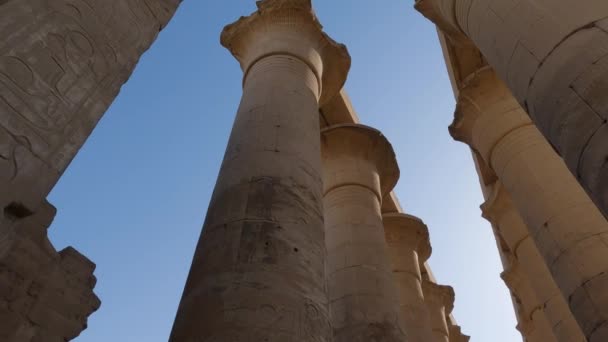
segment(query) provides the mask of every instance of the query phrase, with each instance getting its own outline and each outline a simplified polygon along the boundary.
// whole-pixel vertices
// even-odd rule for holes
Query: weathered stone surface
[[[323,220],[319,109],[320,102],[337,94],[345,81],[350,62],[346,49],[330,39],[323,33],[308,1],[267,0],[258,2],[257,12],[226,27],[222,35],[222,42],[240,62],[245,75],[243,94],[191,269],[180,304],[170,340],[175,342],[190,341],[331,341],[325,274],[325,236]]]
[[[608,117],[608,101],[605,94],[608,89],[608,2],[592,0],[534,0],[512,1],[460,0],[418,0],[416,6],[426,16],[433,21],[456,42],[462,41],[464,35],[470,39],[509,87],[514,95],[544,135],[563,157],[570,170],[574,174],[603,213],[608,216],[608,155],[608,135],[605,128]]]
[[[529,281],[526,276],[522,271],[520,262],[511,255],[509,268],[500,275],[518,303],[518,308],[522,311],[519,315],[521,320],[517,327],[526,341],[535,342],[543,342],[558,341],[552,331],[552,327],[547,317],[544,312],[543,303],[540,302]]]
[[[399,300],[396,284],[393,277],[388,248],[384,232],[381,210],[382,199],[394,188],[399,176],[399,172],[392,146],[379,131],[359,124],[341,124],[324,129],[321,136],[322,150],[327,260],[327,280],[329,291],[331,323],[334,330],[334,342],[369,341],[404,342],[407,333],[400,317]]]
[[[402,214],[384,214],[383,219],[386,239],[388,246],[394,276],[398,291],[402,317],[408,336],[408,341],[415,342],[421,342],[432,341],[433,337],[429,313],[425,303],[422,288],[422,277],[420,269],[420,265],[425,263],[429,258],[431,254],[428,228],[420,219],[410,215]]]
[[[427,280],[423,280],[422,286],[424,297],[430,316],[434,342],[450,342],[450,331],[448,326],[447,319],[454,307],[455,295],[453,288],[449,286],[439,285]]]
[[[0,340],[10,342],[68,341],[78,336],[86,327],[88,316],[99,308],[100,302],[93,292],[96,280],[93,274],[95,265],[71,247],[58,252],[52,246],[47,237],[47,229],[51,223],[55,214],[55,208],[46,202],[37,213],[13,225],[13,229],[0,231]]]
[[[52,219],[46,197],[129,77],[137,62],[172,16],[181,0],[23,0],[19,1],[0,1],[0,111],[0,265],[6,286],[10,285],[11,297],[4,302],[0,299],[1,323],[0,341],[64,341],[74,338],[86,327],[86,317],[99,307],[99,300],[91,293],[94,283],[92,263],[72,249],[56,252],[46,237],[46,230]]]
[[[181,0],[23,0],[19,1],[0,2],[0,106],[0,208],[19,206],[30,212],[35,212],[59,178],[129,77],[139,58],[155,39],[159,31],[167,24]]]
[[[540,320],[542,326],[546,320],[550,330],[550,335],[543,331],[544,327],[535,330],[534,335],[542,341],[585,341],[584,336],[544,261],[538,250],[526,224],[514,206],[510,196],[499,181],[492,185],[492,192],[488,199],[482,206],[483,216],[491,222],[497,229],[508,250],[510,267],[517,270],[519,276],[523,278],[520,285],[521,289],[509,288],[521,302],[522,312],[530,319]],[[535,293],[526,295],[520,293],[527,290],[527,283]]]
[[[575,305],[570,299],[581,288],[595,287],[596,282],[601,282],[601,275],[608,272],[608,246],[601,241],[601,235],[608,233],[608,223],[571,174],[564,163],[532,124],[523,109],[513,108],[514,100],[507,88],[489,68],[469,79],[469,84],[461,89],[455,121],[449,129],[454,137],[469,144],[494,171],[511,196],[551,274],[587,338],[591,341],[595,330],[588,326],[600,326],[605,323],[608,312],[608,298],[601,296],[581,296]]]

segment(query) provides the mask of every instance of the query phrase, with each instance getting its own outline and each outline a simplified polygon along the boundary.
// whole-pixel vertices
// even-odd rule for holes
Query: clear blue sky
[[[241,71],[232,56],[219,45],[219,35],[224,25],[254,10],[254,1],[232,0],[217,1],[186,0],[171,23],[150,51],[144,56],[135,73],[50,196],[51,203],[58,207],[58,215],[50,231],[51,239],[58,248],[72,245],[96,262],[98,282],[96,290],[103,303],[78,342],[166,342],[169,334],[241,94]],[[474,342],[507,342],[520,341],[508,292],[500,279],[501,266],[490,226],[480,216],[479,206],[483,200],[470,154],[465,146],[452,140],[447,131],[454,109],[454,99],[434,27],[412,8],[413,0],[315,0],[315,8],[326,30],[332,37],[348,46],[353,58],[347,89],[362,122],[381,130],[393,143],[403,172],[396,190],[406,211],[423,219],[429,226],[434,251],[430,261],[439,282],[454,286],[457,295],[455,317]]]

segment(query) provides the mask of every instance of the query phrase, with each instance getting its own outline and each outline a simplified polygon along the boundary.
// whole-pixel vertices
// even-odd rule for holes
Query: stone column
[[[422,291],[422,277],[420,269],[420,265],[425,263],[431,255],[431,248],[428,229],[420,219],[410,215],[396,213],[383,215],[385,233],[393,269],[393,273],[397,286],[401,310],[401,314],[408,336],[408,342],[423,342],[432,341],[432,331],[428,309],[424,301],[424,295]]]
[[[450,334],[447,319],[454,307],[455,295],[452,287],[448,286],[439,285],[425,279],[422,283],[422,287],[426,304],[429,312],[433,334],[432,342],[450,342]]]
[[[532,288],[527,278],[522,272],[520,264],[518,260],[511,258],[511,263],[510,268],[504,271],[501,275],[502,278],[519,305],[521,320],[517,327],[526,341],[533,342],[546,342],[557,341],[554,335],[550,324],[543,310],[543,303],[539,302],[538,297]],[[569,340],[576,341],[582,342],[582,340]]]
[[[530,235],[529,230],[513,204],[511,198],[500,182],[496,181],[492,187],[492,192],[489,198],[482,206],[483,216],[491,222],[497,229],[500,236],[510,251],[514,262],[518,263],[521,273],[534,291],[534,300],[538,303],[529,305],[536,306],[538,311],[547,317],[549,325],[553,332],[551,340],[547,337],[545,341],[584,341],[585,337],[579,327],[537,248],[533,239]]]
[[[257,2],[258,11],[226,27],[220,40],[239,61],[244,72],[243,94],[194,258],[170,339],[175,342],[190,341],[331,341],[324,267],[325,257],[320,146],[319,105],[336,94],[343,86],[351,61],[345,47],[336,43],[323,33],[308,0],[266,0]]]
[[[454,122],[449,129],[453,137],[470,145],[494,171],[510,195],[563,296],[587,338],[592,342],[608,340],[608,297],[604,296],[608,281],[608,223],[577,182],[567,170],[566,166],[546,141],[508,90],[491,69],[485,68],[471,77],[461,90]]]
[[[455,44],[465,44],[470,39],[509,87],[518,101],[565,161],[569,168],[603,212],[608,215],[608,108],[608,98],[605,94],[608,80],[608,2],[595,0],[562,0],[544,1],[530,0],[508,1],[466,0],[418,0],[416,6],[423,14],[435,22],[451,39]]]
[[[404,342],[406,338],[399,316],[399,301],[390,263],[381,214],[381,201],[395,185],[400,174],[392,147],[383,135],[374,129],[359,124],[344,124],[326,128],[322,132],[322,155],[324,174],[324,198],[327,258],[327,274],[330,302],[331,323],[334,329],[334,342],[369,341]]]

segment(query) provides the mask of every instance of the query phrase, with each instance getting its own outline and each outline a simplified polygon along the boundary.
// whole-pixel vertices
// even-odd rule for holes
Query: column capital
[[[324,193],[326,194],[330,191],[341,186],[350,185],[358,185],[368,188],[377,195],[380,201],[393,189],[399,178],[400,173],[395,154],[391,144],[381,132],[373,128],[359,124],[341,124],[328,127],[321,131],[321,147],[323,163],[328,166],[324,175]]]
[[[336,42],[323,32],[322,27],[315,14],[310,0],[264,0],[256,2],[258,10],[249,16],[241,18],[235,22],[225,27],[221,35],[221,44],[229,50],[239,62],[246,78],[249,70],[256,62],[266,57],[274,55],[288,55],[298,59],[307,64],[315,74],[319,83],[320,95],[320,103],[324,104],[341,90],[346,80],[351,63],[351,59],[347,49],[344,45]]]
[[[495,145],[507,134],[516,128],[531,124],[531,121],[520,105],[507,87],[491,67],[486,66],[469,75],[463,82],[463,86],[459,94],[453,121],[449,128],[449,132],[454,139],[467,144],[478,153],[486,163],[491,164],[491,153]]]
[[[425,301],[426,303],[439,306],[443,306],[445,309],[445,315],[447,316],[453,311],[455,300],[455,292],[451,286],[439,285],[427,280],[423,280],[422,285]]]
[[[492,186],[492,190],[489,197],[480,207],[482,213],[482,217],[494,224],[498,224],[502,215],[508,210],[513,209],[513,204],[508,194],[500,181],[496,181]]]
[[[522,316],[516,327],[517,330],[525,337],[530,336],[535,329],[535,326],[533,322],[530,318],[523,316]]]
[[[432,251],[428,228],[421,219],[411,215],[400,213],[383,214],[383,219],[386,237],[388,243],[406,243],[414,248],[418,255],[419,262],[422,263],[426,262],[430,258]]]
[[[472,139],[473,131],[473,127],[478,118],[480,117],[488,110],[492,103],[498,102],[508,90],[498,78],[492,68],[488,66],[484,66],[471,74],[464,79],[459,93],[453,122],[449,127],[449,131],[451,135],[455,140],[463,142],[474,148]]]
[[[502,272],[500,275],[506,285],[516,297],[520,298],[523,294],[523,287],[527,281],[525,277],[522,273],[517,259],[513,255],[509,255],[509,262],[510,264],[509,268]]]
[[[456,0],[416,0],[414,7],[418,11],[425,17],[435,24],[442,31],[443,31],[453,44],[457,45],[472,46],[472,42],[462,30],[458,22],[456,15]]]

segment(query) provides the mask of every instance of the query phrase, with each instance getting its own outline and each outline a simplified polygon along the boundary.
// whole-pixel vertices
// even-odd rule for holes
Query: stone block
[[[579,171],[579,177],[586,186],[592,197],[600,209],[603,209],[605,216],[608,203],[608,152],[605,147],[608,146],[608,124],[603,124],[594,134],[588,143],[581,157]]]

